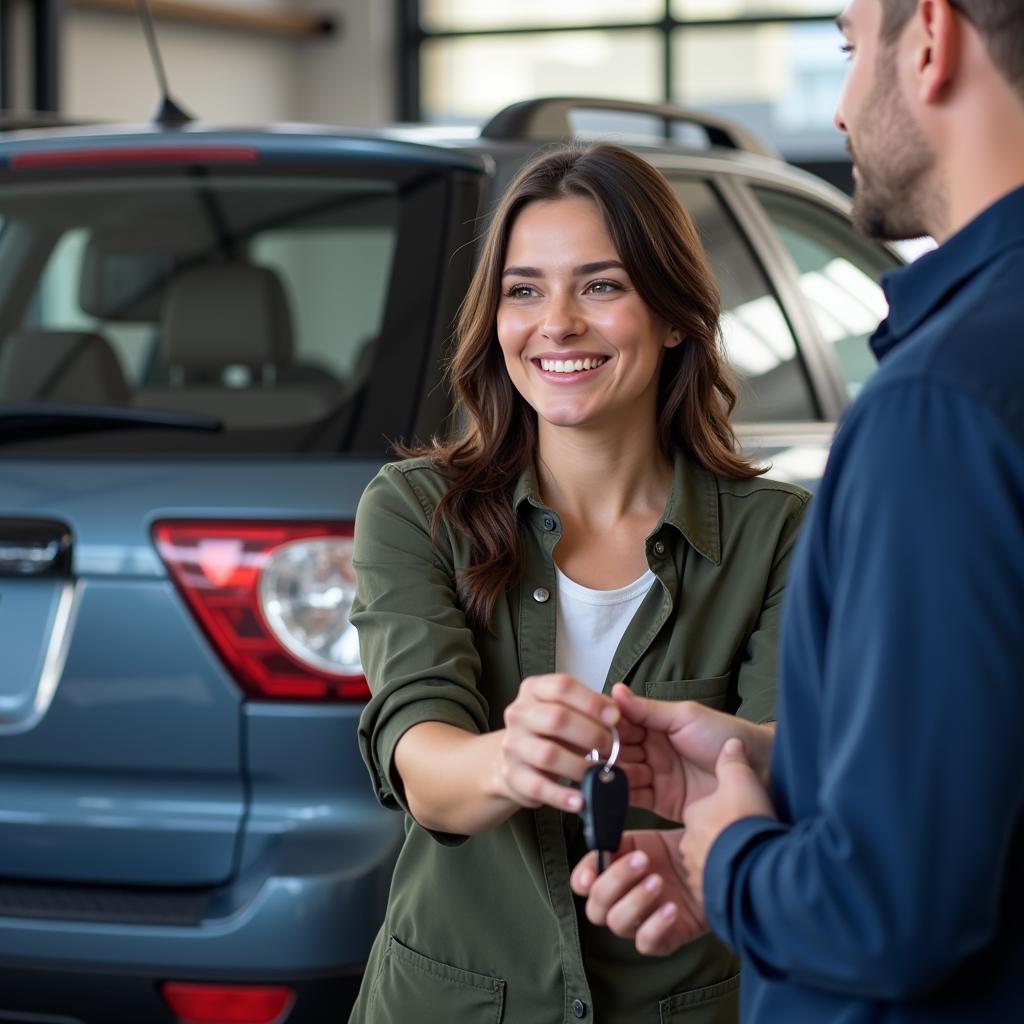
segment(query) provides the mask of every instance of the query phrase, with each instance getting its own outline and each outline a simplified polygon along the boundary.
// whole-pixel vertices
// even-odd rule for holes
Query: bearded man
[[[751,729],[737,739],[737,721],[692,704],[660,705],[614,691],[625,718],[643,726],[652,782],[643,799],[657,811],[684,806],[678,875],[648,883],[649,866],[638,854],[622,857],[598,877],[589,858],[574,871],[574,889],[588,898],[587,915],[651,953],[667,954],[694,934],[672,905],[695,900],[711,927],[742,957],[742,1019],[770,1024],[940,1022],[1005,1024],[1024,1016],[1024,443],[1024,2],[1020,0],[852,0],[838,19],[851,64],[835,123],[847,135],[855,167],[855,220],[866,233],[885,240],[932,234],[941,247],[885,280],[891,313],[871,341],[882,365],[844,418],[793,564],[783,622],[777,734]]]

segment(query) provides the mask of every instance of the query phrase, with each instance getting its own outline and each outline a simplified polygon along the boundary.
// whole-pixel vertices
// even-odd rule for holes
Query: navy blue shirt
[[[842,423],[794,560],[783,623],[779,717],[772,767],[772,795],[780,821],[749,817],[727,828],[711,849],[704,880],[710,926],[741,955],[743,1020],[774,1024],[889,1022],[1000,1022],[1024,1019],[1024,376],[1024,188],[995,203],[942,247],[884,281],[892,311],[871,342],[882,364]]]

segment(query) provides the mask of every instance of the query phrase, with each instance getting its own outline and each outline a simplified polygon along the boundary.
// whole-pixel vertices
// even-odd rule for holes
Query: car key
[[[614,768],[620,746],[617,731],[613,728],[612,750],[607,762],[599,762],[599,752],[595,749],[588,758],[596,762],[586,772],[581,783],[581,794],[583,798],[582,816],[584,829],[584,838],[588,849],[597,851],[597,872],[602,873],[607,866],[609,856],[617,850],[620,844],[629,803],[629,783],[624,771]]]

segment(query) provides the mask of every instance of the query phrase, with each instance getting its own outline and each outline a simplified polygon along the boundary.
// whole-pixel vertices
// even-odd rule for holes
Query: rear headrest
[[[276,273],[272,269],[242,264],[203,266],[180,274],[169,285],[163,311],[164,362],[169,366],[201,370],[235,365],[256,366],[286,366],[291,362],[293,341],[291,320],[286,293]]]
[[[92,332],[22,329],[8,336],[0,346],[0,399],[13,402],[47,401],[60,403],[125,405],[130,403],[131,392],[116,354],[104,338]]]
[[[91,233],[83,255],[79,287],[79,304],[82,310],[100,320],[158,322],[167,284],[179,266],[192,264],[217,244],[192,221],[180,222],[163,219],[154,222],[148,219],[138,224],[97,227]]]

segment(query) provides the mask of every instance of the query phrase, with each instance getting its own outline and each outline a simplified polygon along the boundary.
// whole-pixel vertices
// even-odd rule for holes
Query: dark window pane
[[[440,225],[428,234],[415,226],[421,214],[436,220],[446,186],[440,177],[403,193],[382,167],[380,177],[347,177],[339,166],[328,176],[142,174],[137,177],[9,186],[0,191],[0,215],[8,226],[0,238],[0,264],[12,280],[23,274],[31,287],[0,294],[0,315],[11,327],[0,340],[0,404],[36,402],[178,413],[222,419],[225,432],[198,438],[186,431],[162,435],[154,450],[191,450],[204,444],[248,451],[300,450],[315,435],[328,447],[356,437],[369,403],[359,400],[380,365],[395,384],[393,422],[380,428],[394,435],[405,431],[415,398],[395,376],[394,366],[407,364],[413,382],[429,337],[430,310],[438,287],[431,277]],[[136,433],[81,434],[83,445],[133,446]],[[403,307],[416,330],[390,328],[388,310]],[[400,253],[429,244],[429,258],[399,258]],[[416,266],[416,281],[394,278],[398,266]],[[399,344],[409,347],[415,359],[389,350]],[[388,357],[377,358],[386,341]]]

